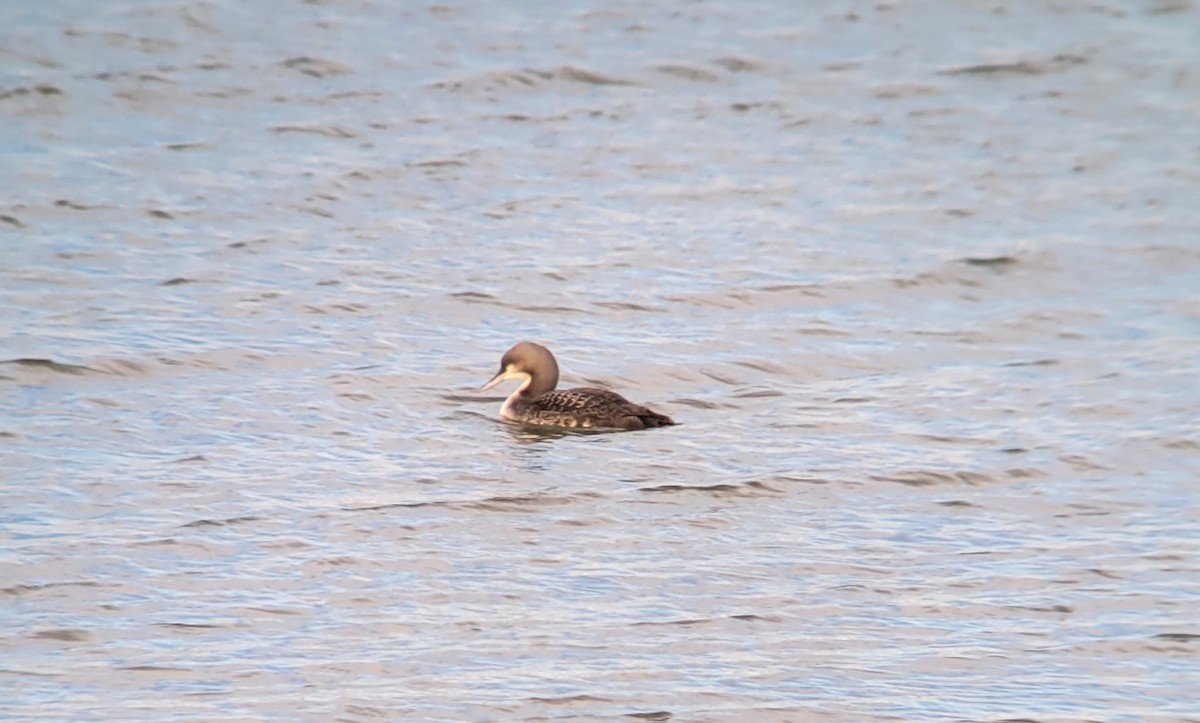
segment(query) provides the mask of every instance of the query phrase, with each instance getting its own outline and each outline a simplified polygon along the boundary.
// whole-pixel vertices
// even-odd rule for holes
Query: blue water
[[[781,7],[773,3],[454,6],[218,2],[5,4],[0,13],[0,475],[0,619],[9,635],[0,655],[0,718],[71,720],[210,720],[217,718],[520,720],[552,717],[708,720],[1182,720],[1200,717],[1194,697],[1199,606],[1200,248],[1195,241],[1200,47],[1193,6],[1147,5]],[[682,422],[674,428],[606,435],[538,435],[499,421],[500,396],[476,393],[508,346],[529,337],[557,354],[566,385],[605,384]]]

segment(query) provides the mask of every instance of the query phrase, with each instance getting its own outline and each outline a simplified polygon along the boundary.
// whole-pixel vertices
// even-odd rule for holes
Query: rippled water
[[[1193,3],[609,3],[409,4],[161,1],[0,4],[0,360],[0,681],[0,717],[27,719],[860,720],[1199,720],[1200,569],[1200,240],[1200,9]],[[602,435],[535,434],[498,421],[499,396],[474,394],[511,343],[538,339],[556,351],[567,384],[605,384],[682,422],[669,429]]]

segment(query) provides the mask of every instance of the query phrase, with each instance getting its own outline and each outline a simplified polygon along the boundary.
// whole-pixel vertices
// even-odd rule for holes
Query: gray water
[[[1200,8],[1194,2],[918,3],[642,3],[62,2],[0,4],[0,624],[0,718],[32,720],[1001,720],[1200,720],[1200,211]],[[509,345],[528,337],[556,352],[567,385],[605,385],[680,421],[674,428],[619,434],[543,435],[499,421],[500,394],[475,394]]]

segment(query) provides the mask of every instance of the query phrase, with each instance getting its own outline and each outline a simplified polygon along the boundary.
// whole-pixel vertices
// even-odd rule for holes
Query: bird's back
[[[549,391],[523,403],[515,404],[509,411],[512,419],[523,423],[563,427],[638,429],[666,426],[675,424],[671,418],[629,401],[617,393],[599,388],[581,387],[572,389]]]

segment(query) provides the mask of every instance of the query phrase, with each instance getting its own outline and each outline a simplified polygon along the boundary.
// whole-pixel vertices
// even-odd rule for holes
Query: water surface
[[[61,720],[370,719],[473,720],[1197,720],[1200,577],[1200,261],[1194,200],[1200,196],[1200,16],[1194,3],[921,4],[621,3],[434,4],[169,2],[5,4],[0,10],[0,360],[0,673],[6,686],[0,717]],[[538,435],[499,422],[500,396],[475,394],[510,344],[537,339],[556,352],[567,384],[607,385],[678,419],[680,426],[632,434]]]

